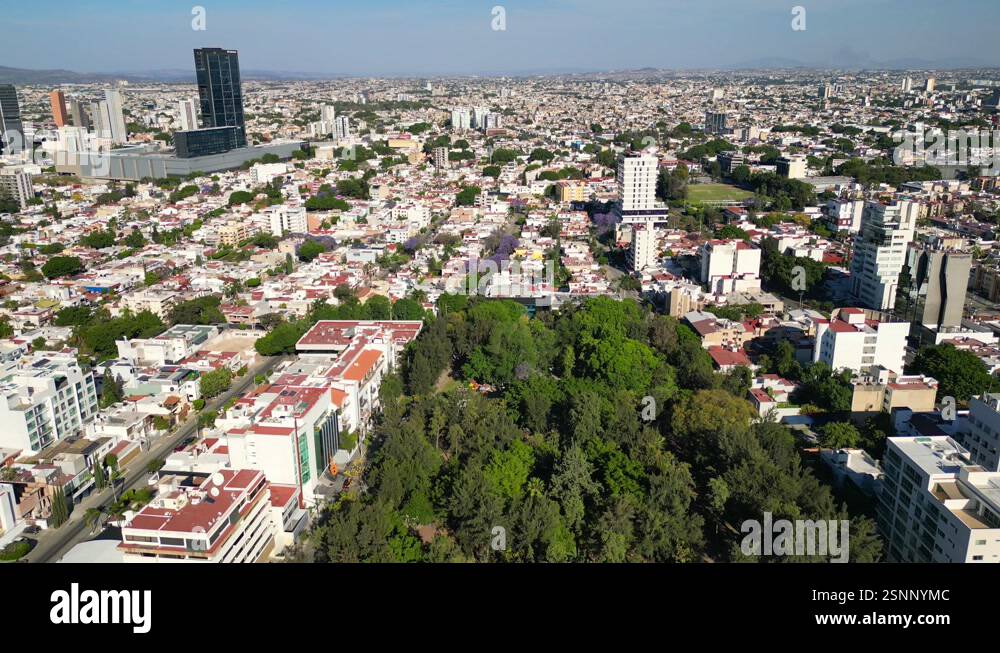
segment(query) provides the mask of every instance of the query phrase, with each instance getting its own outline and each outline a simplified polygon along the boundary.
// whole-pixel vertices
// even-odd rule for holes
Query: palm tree
[[[100,506],[87,509],[84,515],[84,521],[86,525],[90,527],[92,533],[96,532],[100,530],[101,522],[104,512],[102,508]]]
[[[122,479],[125,475],[116,466],[112,469],[109,480],[112,489],[114,501],[118,501],[117,489],[118,481]]]

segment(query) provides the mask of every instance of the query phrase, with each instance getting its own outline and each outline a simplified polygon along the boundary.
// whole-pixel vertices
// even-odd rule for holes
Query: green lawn
[[[692,184],[688,186],[687,199],[692,202],[703,201],[719,201],[742,200],[753,196],[753,193],[728,184]]]

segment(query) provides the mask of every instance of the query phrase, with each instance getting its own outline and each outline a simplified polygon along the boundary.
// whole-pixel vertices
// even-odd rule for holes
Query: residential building
[[[435,147],[433,150],[433,159],[435,168],[444,169],[449,167],[449,148],[445,147]]]
[[[1000,471],[1000,394],[994,393],[971,398],[969,405],[969,414],[963,428],[958,431],[957,438],[964,447],[968,449],[974,462],[990,471]]]
[[[851,412],[861,419],[870,414],[883,412],[890,413],[897,409],[904,408],[918,413],[935,411],[938,383],[935,379],[921,375],[902,375],[877,366],[854,381],[853,386]]]
[[[623,154],[618,158],[616,177],[618,193],[618,200],[614,209],[621,223],[628,225],[651,222],[658,223],[666,223],[668,210],[656,200],[656,188],[659,166],[659,160],[655,153],[647,150],[646,152],[631,152]]]
[[[796,154],[794,155],[779,157],[776,161],[776,171],[779,176],[791,179],[803,179],[806,175],[806,169],[807,161],[805,155]]]
[[[304,234],[308,232],[306,209],[304,205],[293,206],[291,205],[283,205],[274,208],[269,212],[270,226],[270,230],[271,234],[279,238],[286,234]]]
[[[30,175],[22,170],[16,169],[0,168],[0,197],[8,198],[17,202],[21,210],[26,209],[29,201],[35,197],[34,190]]]
[[[628,255],[628,263],[633,272],[656,266],[658,259],[657,239],[656,230],[652,222],[641,225],[635,225]]]
[[[832,228],[836,231],[845,231],[852,234],[856,234],[860,229],[862,216],[864,211],[865,203],[863,200],[829,200],[826,205],[828,218]]]
[[[951,437],[942,435],[927,437],[896,437],[888,439],[886,452],[882,462],[884,474],[876,512],[879,527],[885,539],[887,560],[894,562],[943,562],[947,563],[1000,562],[1000,472],[991,472],[973,463],[968,452]]]
[[[713,240],[705,242],[699,249],[701,274],[701,281],[714,292],[717,287],[725,286],[722,293],[760,290],[760,279],[761,249],[743,240],[733,240]]]
[[[171,474],[161,476],[157,496],[124,524],[119,549],[125,562],[252,563],[265,560],[274,545],[276,528],[271,511],[270,484],[261,471],[249,469],[221,469],[205,479]]]
[[[72,353],[36,352],[4,366],[0,388],[0,446],[20,449],[29,452],[37,452],[58,441],[82,432],[85,426],[98,412],[96,391],[92,372],[83,370]]]
[[[817,322],[813,362],[823,362],[835,370],[849,369],[859,373],[879,366],[897,373],[903,372],[906,339],[909,333],[909,322],[884,322],[877,313],[856,308],[842,308],[835,311],[829,320]]]
[[[851,292],[865,307],[882,310],[892,309],[895,304],[899,279],[905,260],[907,246],[913,239],[919,207],[917,203],[910,200],[900,199],[890,204],[875,202],[866,202],[859,232],[854,239],[853,258],[851,264]]]

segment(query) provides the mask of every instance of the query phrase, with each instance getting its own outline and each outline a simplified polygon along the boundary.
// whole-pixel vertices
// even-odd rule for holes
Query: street
[[[102,491],[93,493],[74,507],[69,519],[58,528],[42,530],[37,536],[38,545],[23,559],[28,562],[43,562],[56,561],[72,547],[96,534],[91,532],[83,517],[89,508],[106,507],[113,503],[113,495],[110,487]],[[150,462],[163,459],[182,442],[197,430],[198,412],[192,410],[189,418],[174,431],[163,436],[144,453],[130,463],[125,474],[123,483],[118,491],[118,496],[130,489],[144,487],[148,475],[147,466]],[[252,385],[255,376],[273,368],[285,358],[279,356],[266,358],[249,369],[243,377],[238,377],[231,388],[206,404],[203,411],[216,410],[231,398],[242,394]]]

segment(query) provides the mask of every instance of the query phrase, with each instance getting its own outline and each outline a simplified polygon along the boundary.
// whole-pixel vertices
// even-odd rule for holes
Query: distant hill
[[[0,66],[0,83],[8,83],[18,85],[40,85],[77,84],[111,82],[115,80],[126,80],[130,82],[195,83],[195,74],[193,69],[170,69],[109,73],[97,73],[79,72],[59,69],[49,70],[26,69]],[[312,73],[264,71],[247,69],[243,71],[243,78],[249,80],[280,81],[332,79],[343,76]]]
[[[82,73],[66,70],[39,70],[15,68],[0,66],[0,83],[21,84],[55,84],[78,83],[89,83],[121,79],[113,75],[89,73]]]

